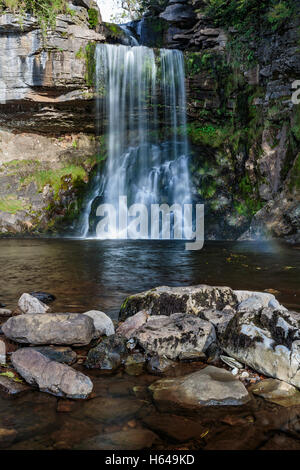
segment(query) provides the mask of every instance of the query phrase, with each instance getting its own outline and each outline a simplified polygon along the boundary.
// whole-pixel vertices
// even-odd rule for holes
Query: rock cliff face
[[[49,229],[54,220],[74,215],[80,211],[80,195],[85,188],[89,173],[95,164],[99,141],[95,139],[93,87],[93,83],[90,78],[92,63],[89,58],[93,53],[93,45],[97,42],[103,42],[105,37],[101,32],[101,24],[92,30],[89,21],[89,7],[97,8],[93,1],[87,2],[75,0],[73,4],[69,4],[69,13],[57,16],[55,29],[43,32],[36,18],[28,14],[21,18],[9,13],[0,15],[0,218],[0,232],[9,233]]]
[[[299,45],[300,7],[298,2],[290,0],[291,12],[280,25],[262,21],[263,10],[259,12],[260,20],[244,28],[241,22],[238,27],[225,16],[217,21],[215,16],[206,14],[207,3],[199,0],[171,0],[164,11],[159,14],[159,18],[164,20],[164,45],[181,49],[185,52],[187,73],[189,127],[190,137],[194,145],[192,168],[194,183],[197,190],[196,198],[200,198],[206,205],[206,237],[235,239],[240,236],[244,239],[271,236],[293,242],[300,241],[300,165],[300,105],[292,100],[296,80],[300,80],[300,58]]]
[[[279,27],[255,20],[249,28],[238,27],[226,17],[217,20],[215,14],[206,14],[207,2],[200,0],[170,0],[164,9],[149,11],[141,22],[131,23],[128,27],[142,44],[159,47],[179,48],[185,53],[188,100],[188,130],[192,146],[191,171],[195,189],[194,199],[206,203],[206,239],[245,239],[272,236],[294,242],[300,241],[300,105],[292,101],[296,81],[300,79],[299,29],[300,25],[299,1],[288,0],[294,10]],[[106,156],[102,138],[95,137],[93,76],[94,68],[93,55],[95,42],[124,42],[124,33],[117,28],[102,24],[90,26],[89,10],[96,7],[93,0],[73,0],[69,13],[57,17],[56,28],[44,34],[35,18],[26,14],[21,25],[18,17],[11,14],[0,14],[0,233],[47,231],[62,224],[69,227],[78,214],[100,152],[102,159]]]

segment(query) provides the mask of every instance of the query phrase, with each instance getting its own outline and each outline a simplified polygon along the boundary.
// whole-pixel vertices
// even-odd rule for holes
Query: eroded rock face
[[[18,306],[23,313],[26,314],[47,313],[50,309],[47,305],[42,302],[28,293],[23,293],[18,302]]]
[[[1,126],[17,128],[28,130],[34,128],[38,131],[49,132],[49,123],[51,123],[50,132],[72,130],[77,129],[81,122],[81,130],[93,128],[93,123],[89,123],[91,119],[84,119],[84,115],[89,112],[88,97],[89,86],[86,80],[86,68],[85,49],[89,41],[104,41],[104,36],[89,28],[87,6],[72,6],[74,14],[57,15],[55,30],[48,30],[46,37],[44,37],[36,18],[28,14],[24,18],[21,24],[17,15],[10,14],[0,15],[0,65],[1,71],[0,90]],[[70,119],[70,104],[72,105],[73,118]],[[12,112],[14,117],[13,122],[8,118]],[[30,115],[30,120],[26,119],[25,114]]]
[[[199,318],[185,314],[178,313],[167,316],[152,316],[148,319],[147,323],[135,332],[134,337],[147,354],[152,355],[165,356],[172,360],[178,359],[182,355],[190,353],[205,353],[208,349],[216,340],[216,336],[214,328],[212,324]]]
[[[9,338],[19,343],[39,345],[47,345],[51,344],[58,345],[86,345],[90,343],[95,334],[94,325],[92,319],[84,315],[63,313],[61,314],[29,314],[12,317],[2,326],[3,333]]]
[[[11,358],[13,366],[24,379],[31,385],[38,386],[40,391],[49,393],[58,396],[64,396],[68,398],[78,399],[87,398],[92,391],[93,385],[90,379],[83,374],[74,370],[69,366],[52,361],[37,351],[30,348],[23,348],[13,353]]]
[[[142,310],[146,310],[151,315],[169,315],[180,312],[190,314],[199,315],[200,312],[206,309],[211,309],[222,310],[228,305],[233,307],[237,307],[237,298],[233,290],[228,287],[214,287],[203,285],[188,287],[167,287],[163,286],[138,294],[128,297],[123,304],[120,311],[120,319],[123,320],[134,315]]]
[[[221,341],[222,347],[229,355],[253,368],[255,370],[272,377],[277,378],[300,388],[300,323],[299,314],[292,312],[265,308],[260,310],[250,311],[238,313],[230,322]]]
[[[209,366],[204,369],[180,378],[163,379],[156,382],[149,387],[153,395],[154,401],[161,407],[181,408],[194,410],[206,406],[235,406],[247,403],[251,399],[244,385],[229,372],[212,366]]]

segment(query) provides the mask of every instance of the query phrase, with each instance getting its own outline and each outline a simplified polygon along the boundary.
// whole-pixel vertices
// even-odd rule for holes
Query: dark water
[[[236,289],[260,290],[274,289],[280,292],[276,295],[280,301],[290,309],[300,310],[300,247],[282,245],[275,243],[250,243],[246,242],[232,243],[209,242],[202,251],[185,251],[185,245],[181,242],[120,241],[31,239],[18,240],[2,239],[0,243],[0,264],[1,268],[0,301],[4,302],[10,307],[14,307],[20,295],[24,292],[43,290],[56,295],[57,300],[54,306],[56,311],[82,312],[91,309],[100,309],[116,318],[120,306],[127,295],[147,290],[160,285],[176,286],[201,284],[218,285],[226,285]]]
[[[121,303],[127,295],[163,284],[172,286],[205,283],[213,285],[227,285],[237,289],[265,290],[274,289],[278,291],[277,298],[288,307],[300,311],[300,248],[271,244],[235,243],[210,243],[200,252],[185,252],[183,243],[147,242],[109,242],[69,240],[0,240],[1,285],[0,300],[10,307],[14,307],[20,294],[25,291],[42,290],[54,293],[58,297],[53,307],[57,311],[82,312],[92,308],[101,309],[116,318]],[[300,449],[300,407],[284,408],[255,397],[249,404],[239,407],[215,407],[196,413],[183,414],[176,410],[157,410],[146,388],[159,377],[145,373],[138,377],[128,376],[123,369],[112,375],[85,369],[78,363],[74,367],[90,375],[94,383],[93,399],[83,402],[63,400],[34,390],[14,400],[0,395],[0,449],[77,449],[85,439],[97,437],[97,448],[108,449],[136,449],[150,446],[154,449]],[[200,363],[178,365],[168,375],[183,375],[204,366]],[[87,351],[81,350],[77,353],[84,358]],[[154,442],[148,431],[155,432]]]

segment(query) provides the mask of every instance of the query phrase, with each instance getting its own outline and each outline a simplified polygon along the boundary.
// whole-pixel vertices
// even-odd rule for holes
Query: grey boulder
[[[183,353],[205,353],[208,349],[216,340],[215,330],[212,324],[195,316],[179,313],[168,316],[150,316],[147,322],[135,332],[133,336],[148,355],[152,355],[164,356],[172,360],[178,359]]]
[[[93,388],[93,384],[89,378],[83,374],[74,370],[69,366],[52,361],[37,351],[31,348],[22,348],[13,353],[11,357],[13,366],[28,384],[39,387],[40,391],[49,393],[57,396],[61,396],[74,399],[83,399],[89,396]]]
[[[113,323],[110,317],[103,312],[94,310],[86,312],[83,314],[89,317],[93,320],[94,326],[96,331],[95,336],[97,338],[104,335],[109,336],[114,335],[115,331]]]
[[[222,310],[227,306],[236,308],[238,304],[237,297],[233,290],[228,287],[213,287],[205,285],[188,287],[158,287],[154,289],[128,297],[123,304],[120,311],[120,319],[123,320],[145,309],[151,315],[169,315],[180,312],[190,314],[198,315],[203,311],[209,309]]]
[[[232,357],[258,371],[265,375],[284,381],[300,388],[300,321],[299,314],[290,311],[274,310],[270,308],[265,308],[257,311],[240,312],[229,323],[221,340],[222,348]]]
[[[250,401],[250,397],[244,385],[228,371],[224,369],[220,369],[213,366],[209,366],[204,369],[182,377],[176,378],[168,378],[160,380],[151,385],[149,388],[153,395],[154,401],[161,407],[166,407],[172,409],[180,408],[190,410],[196,410],[203,407],[214,406],[235,406],[242,405]]]
[[[86,315],[62,313],[63,314],[28,314],[13,317],[6,321],[2,327],[2,331],[8,338],[19,343],[38,345],[72,345],[76,346],[87,345],[91,342],[95,334],[93,320]]]

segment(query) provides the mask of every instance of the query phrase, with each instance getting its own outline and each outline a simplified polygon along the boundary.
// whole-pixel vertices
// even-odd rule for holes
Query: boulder
[[[126,321],[119,326],[117,330],[117,334],[121,336],[123,336],[129,339],[134,336],[135,331],[145,324],[149,316],[148,312],[143,310],[130,317],[126,319]]]
[[[18,306],[20,309],[24,314],[37,314],[46,313],[49,311],[49,307],[35,297],[27,293],[23,293],[18,302]]]
[[[226,306],[222,311],[214,310],[204,310],[204,311],[200,313],[200,317],[205,320],[208,321],[214,325],[217,335],[220,336],[224,333],[230,321],[234,316],[236,314],[236,310],[229,306]]]
[[[300,321],[299,314],[294,312],[278,310],[274,310],[270,308],[264,308],[257,311],[240,312],[229,323],[221,340],[222,348],[232,357],[265,375],[287,382],[300,388]]]
[[[123,320],[145,309],[151,315],[169,315],[180,312],[190,314],[199,315],[201,311],[209,309],[222,310],[227,306],[236,308],[238,304],[237,297],[233,290],[228,287],[213,287],[205,285],[188,287],[158,287],[154,289],[128,297],[123,304],[120,311],[120,319]]]
[[[126,340],[116,335],[114,335],[103,339],[97,346],[89,351],[85,365],[88,368],[94,369],[95,368],[105,370],[114,370],[118,368],[121,364],[123,359],[126,355],[127,351],[126,344]]]
[[[2,327],[3,333],[9,338],[19,343],[38,345],[46,345],[50,344],[57,345],[70,345],[79,346],[89,344],[93,338],[95,333],[94,325],[92,319],[87,316],[79,314],[73,314],[64,313],[60,314],[29,314],[12,317],[4,323]]]
[[[11,398],[17,397],[31,390],[31,388],[27,385],[20,382],[17,382],[10,378],[5,376],[0,376],[0,394],[2,393],[10,397]]]
[[[188,3],[184,2],[177,1],[176,3],[170,3],[166,8],[159,16],[163,19],[171,23],[178,24],[184,24],[182,25],[188,24],[190,25],[196,22],[197,18],[196,19],[196,14],[193,8]]]
[[[91,311],[85,312],[84,315],[86,315],[92,319],[93,321],[96,332],[95,334],[95,338],[97,338],[104,335],[109,336],[114,335],[115,331],[113,323],[111,319],[104,313],[100,311],[97,311],[93,310]]]
[[[171,367],[176,363],[169,359],[165,356],[160,356],[156,355],[152,357],[151,357],[148,363],[147,364],[147,370],[150,374],[159,375],[164,373],[171,369]]]
[[[235,295],[236,294],[239,305],[238,308],[239,311],[245,311],[253,309],[259,309],[265,307],[274,308],[272,309],[282,310],[286,311],[287,309],[281,305],[277,300],[273,294],[263,292],[241,291],[234,291]]]
[[[210,346],[215,342],[216,338],[215,330],[212,324],[198,317],[181,313],[177,313],[169,316],[159,315],[161,316],[151,316],[145,325],[140,328],[134,333],[134,337],[147,354],[154,355],[165,356],[172,360],[178,359],[183,353],[205,353]]]
[[[14,367],[27,383],[39,387],[40,391],[49,393],[58,396],[62,396],[74,399],[83,399],[89,396],[93,388],[93,384],[89,378],[83,374],[76,371],[69,366],[52,361],[37,351],[31,348],[22,348],[12,354],[11,359]]]
[[[285,407],[296,406],[300,406],[300,391],[295,387],[285,382],[275,379],[266,379],[257,384],[252,385],[249,389],[250,392],[265,399],[266,400],[277,404]]]
[[[213,366],[209,366],[204,369],[182,377],[176,378],[169,378],[160,380],[151,385],[149,388],[153,395],[154,401],[161,407],[175,410],[176,408],[188,410],[196,410],[203,407],[214,406],[232,406],[243,405],[249,401],[250,397],[244,385],[228,371],[224,369],[217,368]]]

